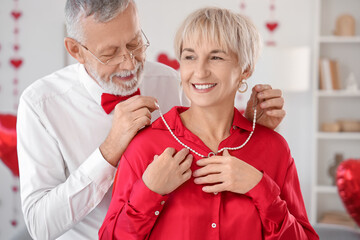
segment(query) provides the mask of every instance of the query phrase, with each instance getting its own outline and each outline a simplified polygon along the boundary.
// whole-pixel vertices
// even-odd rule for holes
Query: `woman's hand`
[[[249,121],[253,121],[254,104],[257,104],[256,109],[257,107],[257,123],[271,129],[275,129],[282,121],[286,114],[285,110],[283,108],[284,104],[284,100],[282,96],[282,91],[279,89],[272,89],[270,85],[263,84],[259,84],[253,87],[252,92],[245,111],[245,116]]]
[[[197,184],[208,185],[203,187],[203,192],[213,193],[225,191],[228,191],[241,194],[244,194],[250,190],[258,184],[262,178],[263,173],[259,171],[255,168],[243,161],[235,157],[231,156],[227,150],[224,149],[223,156],[216,156],[204,159],[198,160],[197,165],[203,167],[195,171],[194,171],[193,175],[195,178],[194,182]]]
[[[146,186],[151,190],[159,194],[164,195],[172,192],[173,191],[189,179],[190,179],[192,173],[190,168],[192,163],[193,157],[189,152],[189,150],[185,148],[176,153],[176,150],[172,148],[166,148],[163,153],[159,156],[155,155],[153,162],[149,164],[147,168],[143,174],[142,178]]]

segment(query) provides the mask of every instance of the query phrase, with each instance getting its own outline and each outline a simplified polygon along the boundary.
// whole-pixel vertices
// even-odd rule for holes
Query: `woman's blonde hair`
[[[247,70],[250,76],[252,73],[260,52],[261,46],[260,36],[258,31],[252,22],[246,17],[240,14],[232,12],[231,10],[213,7],[207,7],[195,11],[188,16],[181,25],[176,34],[174,43],[175,53],[178,60],[180,60],[183,42],[193,42],[200,45],[204,41],[212,42],[218,45],[227,51],[231,51],[236,54],[238,62],[243,72]]]

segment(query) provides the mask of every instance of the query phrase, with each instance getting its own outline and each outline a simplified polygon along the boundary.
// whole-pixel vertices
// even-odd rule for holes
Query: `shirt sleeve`
[[[264,173],[263,177],[259,183],[254,188],[249,191],[246,195],[252,198],[255,205],[259,212],[263,227],[263,235],[265,240],[274,239],[283,239],[314,240],[319,238],[309,222],[306,213],[306,211],[302,196],[299,182],[294,160],[291,158],[284,181],[284,185],[280,188],[271,177]]]
[[[74,171],[69,174],[57,141],[49,132],[45,125],[45,117],[40,114],[35,107],[22,98],[19,105],[17,124],[17,139],[21,192],[22,208],[26,224],[30,234],[35,239],[54,239],[67,231],[80,221],[96,207],[100,203],[104,196],[111,186],[116,169],[105,160],[98,148]]]
[[[99,232],[99,239],[124,239],[128,240],[139,239],[144,239],[148,236],[163,208],[164,204],[168,197],[160,195],[152,191],[146,186],[142,180],[142,171],[136,170],[134,171],[127,160],[124,154],[120,162],[117,174],[115,186],[110,206],[102,226]]]

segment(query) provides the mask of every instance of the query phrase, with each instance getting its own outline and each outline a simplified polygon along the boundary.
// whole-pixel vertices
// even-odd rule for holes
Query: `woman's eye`
[[[213,56],[212,55],[211,60],[225,60],[221,57],[217,56]]]
[[[193,60],[195,57],[191,55],[187,55],[182,58],[185,60]]]

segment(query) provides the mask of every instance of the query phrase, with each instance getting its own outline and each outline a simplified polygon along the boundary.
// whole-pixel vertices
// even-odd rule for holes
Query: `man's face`
[[[139,55],[132,59],[128,53],[136,47],[144,43],[142,40],[142,35],[139,23],[136,9],[133,3],[130,3],[126,10],[110,21],[106,23],[102,23],[96,22],[91,16],[82,21],[82,25],[84,37],[84,41],[82,44],[86,46],[96,57],[104,63],[113,58],[125,55],[122,63],[115,65],[105,65],[100,62],[86,50],[81,47],[85,61],[84,66],[90,75],[106,92],[118,95],[128,95],[134,93],[140,85],[142,72],[145,59],[145,54]]]

